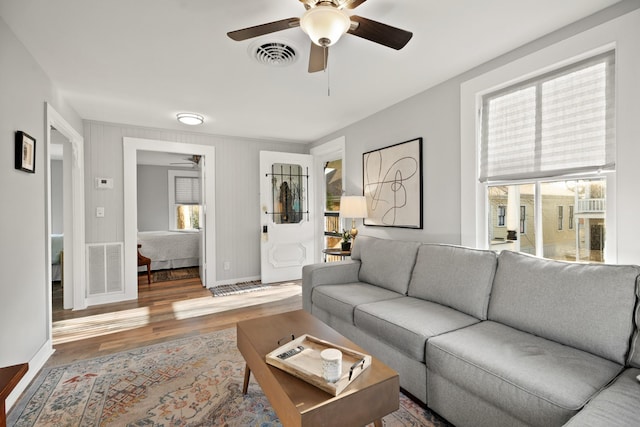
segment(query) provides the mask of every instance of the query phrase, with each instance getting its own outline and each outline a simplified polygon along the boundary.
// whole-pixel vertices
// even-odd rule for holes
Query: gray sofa
[[[308,265],[303,268],[303,308],[349,338],[399,372],[401,387],[456,426],[640,426],[640,359],[638,266],[569,263],[542,259],[510,251],[496,252],[455,246],[388,240],[361,235],[355,243],[350,261]]]

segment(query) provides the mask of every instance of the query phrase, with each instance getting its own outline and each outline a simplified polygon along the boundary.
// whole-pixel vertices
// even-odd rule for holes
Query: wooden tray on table
[[[306,334],[279,347],[266,355],[266,363],[283,370],[335,396],[339,394],[367,368],[371,365],[371,356]],[[342,352],[342,372],[339,380],[334,383],[330,383],[323,378],[322,371],[322,360],[320,355],[321,351],[330,348],[337,349]],[[305,347],[301,352],[284,360],[276,356],[299,346]]]

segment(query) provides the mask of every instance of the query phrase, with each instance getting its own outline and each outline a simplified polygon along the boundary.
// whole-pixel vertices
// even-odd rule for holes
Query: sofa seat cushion
[[[622,366],[606,359],[491,321],[486,321],[449,333],[434,337],[427,341],[426,355],[428,371],[433,372],[475,395],[492,405],[530,425],[561,425],[567,421],[588,402],[591,397],[607,385],[622,370]]]
[[[416,298],[407,297],[393,299],[364,304],[357,306],[354,315],[354,323],[361,330],[374,336],[417,361],[424,362],[425,358],[425,346],[427,339],[440,334],[458,329],[478,322],[478,319],[442,305]]]
[[[600,393],[587,404],[584,409],[571,419],[565,426],[574,426],[628,427],[640,425],[640,382],[636,378],[640,373],[640,369],[627,369],[608,387]]]
[[[313,305],[317,306],[343,320],[353,324],[354,322],[354,310],[356,306],[363,304],[402,297],[402,295],[386,289],[360,282],[336,285],[322,285],[314,287],[312,293],[311,298]]]

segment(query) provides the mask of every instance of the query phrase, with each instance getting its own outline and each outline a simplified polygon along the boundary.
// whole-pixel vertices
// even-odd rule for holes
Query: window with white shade
[[[201,210],[201,193],[199,172],[195,171],[187,171],[171,170],[168,172],[169,186],[169,229],[176,230],[196,230],[200,228]]]
[[[535,215],[530,219],[517,218],[520,224],[519,236],[505,238],[512,241],[513,249],[557,259],[603,261],[605,214],[604,190],[607,178],[615,174],[615,122],[614,97],[615,55],[611,51],[487,94],[482,97],[480,148],[480,181],[486,184],[489,207],[507,202],[507,195],[520,207],[529,205]],[[488,234],[492,246],[494,241],[504,246],[499,231],[490,227]],[[569,227],[564,227],[564,204],[569,205]],[[523,233],[530,225],[534,227],[530,233]],[[579,221],[579,227],[574,227],[574,221]],[[507,223],[510,210],[507,204]],[[513,211],[523,214],[522,209]]]

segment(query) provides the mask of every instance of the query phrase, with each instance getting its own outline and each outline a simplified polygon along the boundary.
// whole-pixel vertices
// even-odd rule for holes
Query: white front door
[[[261,278],[263,283],[270,283],[300,279],[302,275],[302,266],[314,262],[314,220],[317,216],[314,207],[314,197],[311,193],[313,176],[312,172],[313,156],[300,154],[260,151],[260,197],[262,237],[261,242]]]

